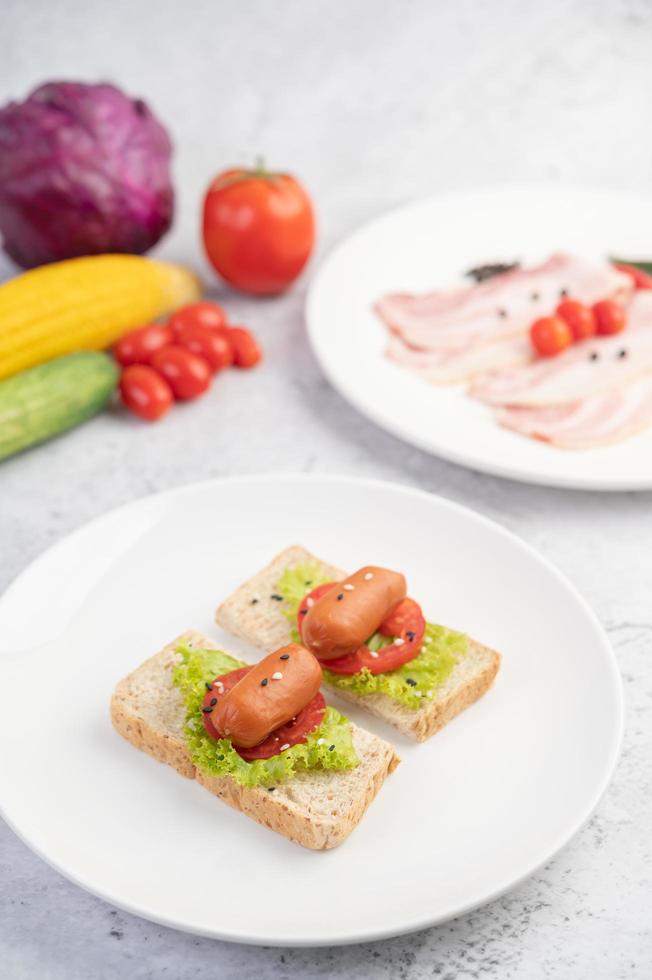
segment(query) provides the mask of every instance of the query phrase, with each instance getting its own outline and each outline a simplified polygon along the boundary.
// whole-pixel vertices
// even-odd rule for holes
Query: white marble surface
[[[0,974],[10,980],[85,980],[92,978],[301,978],[501,980],[648,978],[652,973],[652,687],[650,587],[652,576],[652,494],[601,495],[545,490],[496,480],[438,461],[398,442],[355,414],[325,383],[306,345],[302,318],[305,281],[285,298],[261,303],[229,297],[228,306],[259,332],[267,348],[266,364],[255,373],[220,378],[209,396],[153,427],[110,413],[63,439],[4,464],[0,471],[0,588],[46,547],[92,516],[140,495],[209,476],[276,470],[366,474],[418,485],[476,508],[517,532],[560,566],[597,610],[615,645],[626,688],[627,729],[623,755],[612,786],[591,822],[555,860],[508,896],[458,921],[410,937],[364,946],[307,951],[246,948],[198,939],[119,913],[60,878],[0,824]],[[151,101],[177,137],[178,222],[160,252],[207,270],[198,248],[196,215],[200,192],[214,171],[263,151],[271,162],[302,175],[318,201],[322,252],[343,234],[386,208],[439,190],[530,180],[652,191],[652,131],[648,121],[652,82],[652,8],[646,0],[453,3],[352,0],[209,2],[62,0],[5,0],[2,9],[1,100],[24,95],[30,86],[48,77],[109,78]]]

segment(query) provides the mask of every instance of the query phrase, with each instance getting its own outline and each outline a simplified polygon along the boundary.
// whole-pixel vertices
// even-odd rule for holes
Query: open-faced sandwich
[[[279,648],[252,667],[232,657],[201,634],[189,630],[118,683],[110,703],[113,727],[135,746],[189,778],[194,778],[212,793],[261,824],[306,847],[314,849],[334,848],[350,834],[399,760],[391,745],[352,723],[325,702],[319,690],[323,671],[314,656],[297,643],[277,644]]]
[[[408,596],[403,574],[375,566],[366,566],[351,575],[318,559],[300,546],[288,548],[220,605],[215,618],[221,627],[265,650],[294,640],[303,644],[323,666],[324,683],[344,699],[362,707],[420,742],[428,738],[489,689],[500,666],[500,655],[460,632],[427,622],[419,603]]]

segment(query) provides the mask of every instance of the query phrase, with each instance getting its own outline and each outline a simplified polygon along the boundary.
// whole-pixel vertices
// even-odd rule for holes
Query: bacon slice
[[[491,371],[528,364],[534,359],[534,352],[528,336],[505,338],[492,343],[472,345],[461,351],[442,351],[424,350],[407,346],[398,336],[391,336],[386,349],[386,356],[400,365],[410,368],[432,384],[446,384],[457,383],[471,380],[475,375]]]
[[[516,407],[501,408],[497,411],[496,418],[500,424],[518,433],[550,443],[561,448],[576,450],[594,448],[618,442],[635,434],[652,425],[652,374],[646,374],[625,387],[598,394],[584,400],[536,409]]]
[[[460,351],[472,344],[485,343],[526,334],[534,318],[553,313],[564,291],[584,303],[592,303],[605,298],[614,298],[625,302],[632,293],[633,283],[629,276],[618,271],[605,261],[591,261],[558,252],[540,265],[529,269],[516,269],[479,284],[421,295],[391,294],[382,297],[375,305],[375,310],[392,333],[399,335],[408,346],[428,351]]]

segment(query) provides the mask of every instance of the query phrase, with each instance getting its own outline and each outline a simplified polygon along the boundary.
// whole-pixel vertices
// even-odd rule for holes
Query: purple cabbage
[[[0,227],[5,251],[19,266],[28,267],[81,255],[116,252],[142,254],[152,247],[171,226],[174,197],[169,168],[172,146],[166,131],[142,100],[129,98],[113,85],[53,81],[36,88],[23,103],[10,103],[0,110]]]

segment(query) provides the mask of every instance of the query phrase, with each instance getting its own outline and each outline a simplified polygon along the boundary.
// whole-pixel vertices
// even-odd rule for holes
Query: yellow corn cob
[[[26,272],[0,286],[0,379],[63,354],[80,350],[103,349],[129,330],[149,322],[165,313],[198,299],[201,294],[199,281],[191,272],[183,267],[138,256],[112,254],[78,258],[43,266]]]

